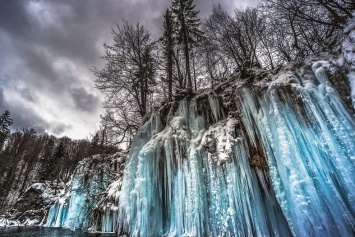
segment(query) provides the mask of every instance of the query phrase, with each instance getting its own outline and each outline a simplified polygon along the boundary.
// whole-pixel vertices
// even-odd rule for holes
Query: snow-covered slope
[[[0,218],[0,226],[6,227],[7,226],[24,226],[41,225],[45,221],[47,214],[49,208],[53,205],[57,198],[53,185],[51,185],[49,181],[45,183],[35,183],[31,185],[17,201],[14,208],[4,213]]]

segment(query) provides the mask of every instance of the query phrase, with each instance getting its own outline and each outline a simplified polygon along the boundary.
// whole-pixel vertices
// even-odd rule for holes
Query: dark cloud
[[[58,76],[55,71],[52,64],[53,60],[44,50],[37,49],[36,47],[24,47],[20,54],[23,61],[25,65],[31,72],[32,73],[36,75],[35,80],[36,81],[41,78],[46,79],[43,81],[55,81],[58,77]]]
[[[76,108],[77,108],[83,111],[91,112],[97,109],[98,106],[100,101],[98,97],[97,97],[92,94],[88,93],[85,89],[81,87],[82,88],[74,88],[70,89],[70,94],[73,99],[75,103]]]
[[[25,128],[34,128],[37,132],[41,134],[47,132],[59,136],[65,135],[65,132],[71,128],[71,126],[60,122],[47,121],[38,114],[32,110],[21,105],[16,105],[11,108],[10,113],[13,120],[12,130],[15,130]]]
[[[1,0],[0,6],[0,109],[8,107],[14,118],[16,128],[27,127],[32,127],[41,132],[46,131],[57,135],[66,133],[70,136],[79,138],[84,137],[98,127],[100,110],[99,91],[94,89],[94,76],[89,69],[94,66],[101,67],[104,63],[100,58],[103,54],[103,43],[112,43],[111,27],[115,29],[116,23],[121,24],[123,19],[127,20],[130,24],[141,23],[150,31],[153,38],[159,38],[161,31],[164,10],[169,7],[172,1],[159,0],[18,0]],[[204,19],[211,12],[212,4],[220,3],[227,11],[232,11],[236,7],[255,6],[258,0],[195,0],[196,8],[200,11],[199,16]]]
[[[23,98],[28,101],[31,102],[36,102],[37,100],[35,96],[33,94],[29,88],[23,88],[25,89],[21,89],[20,92]]]
[[[49,126],[50,126],[49,122],[48,122],[41,118],[36,114],[24,108],[20,107],[13,107],[11,111],[10,109],[11,118],[12,118],[14,122],[11,129],[15,130],[25,128],[33,128],[39,133],[43,133],[49,130]]]
[[[31,30],[31,26],[28,15],[25,8],[27,1],[21,0],[16,0],[12,1],[1,1],[0,14],[0,29],[2,29],[10,34],[15,37],[24,37]]]
[[[14,130],[25,128],[34,128],[37,132],[42,133],[49,130],[50,128],[50,123],[46,121],[39,116],[30,109],[25,107],[21,105],[12,105],[12,106],[9,111],[14,123],[13,124],[11,128]]]
[[[49,132],[58,136],[63,135],[71,126],[56,121],[54,122],[49,122],[39,114],[34,111],[30,107],[20,103],[8,103],[5,96],[5,92],[3,88],[0,88],[0,115],[6,110],[10,110],[10,115],[14,122],[11,128],[14,131],[18,129],[29,128],[33,128],[40,133]],[[33,94],[29,88],[20,89],[12,86],[10,83],[5,84],[6,81],[0,80],[1,85],[7,85],[10,89],[14,90],[20,94],[27,102],[36,103],[38,98]],[[9,83],[10,78],[9,76],[5,76],[5,77]],[[10,98],[12,96],[7,96]]]

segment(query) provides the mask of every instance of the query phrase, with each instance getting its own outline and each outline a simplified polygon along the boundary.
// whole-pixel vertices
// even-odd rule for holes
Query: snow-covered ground
[[[33,183],[18,200],[13,210],[7,212],[0,217],[0,226],[4,227],[9,226],[26,226],[41,225],[46,217],[46,212],[50,205],[54,203],[57,198],[54,191],[49,183]]]

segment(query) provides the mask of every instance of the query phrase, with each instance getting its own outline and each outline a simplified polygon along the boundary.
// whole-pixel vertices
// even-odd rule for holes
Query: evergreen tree
[[[55,151],[54,155],[52,156],[54,156],[54,160],[57,161],[58,161],[65,156],[65,149],[63,141],[62,143],[61,141]]]
[[[10,134],[10,127],[13,123],[13,121],[10,117],[10,113],[7,109],[0,117],[0,150],[1,150],[3,145],[5,141],[8,137]]]
[[[183,45],[184,51],[186,71],[188,83],[187,89],[192,93],[192,84],[190,64],[190,53],[191,49],[198,39],[203,33],[199,30],[200,20],[196,15],[200,12],[195,10],[195,5],[193,4],[193,0],[174,0],[171,6],[171,10],[175,21],[176,27],[175,38],[179,44]]]
[[[54,152],[53,155],[52,155],[48,157],[44,157],[45,160],[44,160],[39,174],[41,181],[48,180],[48,179],[52,181],[57,178],[57,177],[60,173],[60,161],[65,155],[65,147],[63,142],[60,142],[58,146],[56,147]],[[54,143],[51,139],[48,143],[48,147],[53,147]]]
[[[171,11],[167,9],[164,15],[163,31],[163,35],[161,39],[164,51],[163,54],[165,60],[166,66],[167,81],[168,87],[168,99],[170,103],[172,100],[172,88],[173,68],[173,64],[174,44],[173,35],[174,31],[173,26],[173,19]]]
[[[49,138],[47,142],[45,144],[44,149],[43,156],[41,160],[41,167],[39,171],[39,178],[41,182],[42,182],[49,178],[50,173],[52,170],[54,165],[53,156],[54,144],[55,146],[54,140],[51,138]]]

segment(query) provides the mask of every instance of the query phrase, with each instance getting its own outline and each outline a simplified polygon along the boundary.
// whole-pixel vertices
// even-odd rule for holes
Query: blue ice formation
[[[355,229],[355,121],[350,108],[344,106],[337,91],[333,87],[327,76],[332,74],[333,69],[329,62],[309,60],[297,71],[286,70],[276,76],[272,82],[260,82],[252,89],[237,85],[235,89],[226,88],[232,95],[227,103],[212,92],[200,95],[189,101],[180,101],[177,110],[173,107],[165,127],[158,112],[142,126],[136,136],[128,157],[123,178],[111,184],[107,192],[108,197],[101,214],[101,232],[127,233],[131,236],[336,236],[354,236]],[[79,177],[74,175],[70,200],[66,205],[59,202],[50,210],[47,224],[53,226],[79,227],[85,225],[83,218],[89,210],[85,205],[85,195],[79,192],[83,186]]]
[[[95,164],[98,157],[91,158],[87,159],[81,162],[76,169],[72,177],[71,183],[65,191],[63,196],[59,198],[49,210],[46,225],[48,227],[63,227],[72,229],[85,228],[89,228],[91,224],[91,220],[93,213],[93,208],[97,201],[97,195],[103,192],[108,187],[108,177],[104,166]]]
[[[209,94],[207,100],[195,99],[188,101],[181,101],[177,110],[164,127],[158,115],[154,116],[139,131],[128,157],[122,188],[115,193],[116,203],[108,206],[102,218],[105,232],[125,232],[133,236],[350,236],[355,234],[355,124],[354,119],[327,78],[326,69],[330,67],[328,62],[311,62],[296,73],[289,71],[281,73],[263,90],[257,95],[245,86],[235,90],[233,100],[240,116],[228,115],[215,95]]]

